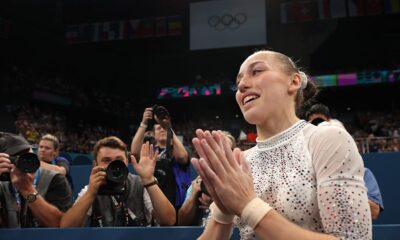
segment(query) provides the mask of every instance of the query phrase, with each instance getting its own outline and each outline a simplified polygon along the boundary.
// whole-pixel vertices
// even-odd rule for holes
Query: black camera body
[[[9,158],[12,164],[13,164],[21,171],[25,173],[35,173],[38,168],[40,167],[40,161],[38,158],[36,154],[28,152],[29,153],[25,153],[15,156],[10,156]],[[9,173],[5,173],[0,176],[0,181],[10,181],[10,177]]]
[[[170,115],[168,111],[165,107],[157,105],[153,105],[155,106],[152,106],[153,118],[155,120],[158,122],[159,121],[161,122],[166,119],[169,119]]]
[[[128,168],[127,167],[123,161],[119,160],[114,160],[116,161],[112,161],[104,171],[106,172],[106,183],[99,188],[98,194],[101,195],[121,195],[125,193],[126,187],[126,182],[129,172]]]
[[[200,186],[200,192],[206,194],[206,195],[210,196],[208,191],[203,181],[201,181]]]

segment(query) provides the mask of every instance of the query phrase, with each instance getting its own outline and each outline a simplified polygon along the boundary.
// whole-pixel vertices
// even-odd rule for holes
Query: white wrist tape
[[[249,226],[254,229],[257,225],[269,211],[273,209],[270,205],[259,198],[255,198],[249,202],[244,208],[242,212],[241,217],[242,222],[243,222]]]
[[[216,222],[223,224],[231,224],[233,220],[234,216],[233,214],[225,214],[218,208],[214,202],[209,206],[209,207],[211,211],[212,217]]]

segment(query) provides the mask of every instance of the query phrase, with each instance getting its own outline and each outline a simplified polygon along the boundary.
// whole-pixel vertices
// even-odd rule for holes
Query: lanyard
[[[164,156],[162,155],[166,154],[167,148],[165,148],[160,152],[159,152],[159,156]],[[156,148],[155,146],[155,150],[157,150],[157,146]],[[160,149],[161,148],[158,148],[159,151]]]
[[[121,213],[125,215],[125,223],[123,223],[123,226],[128,226],[129,220],[129,216],[130,216],[129,212],[127,212],[122,201],[120,202],[113,196],[111,196],[111,199],[117,213],[118,214],[114,215],[114,223],[116,220],[116,218],[119,218]],[[104,226],[103,225],[102,217],[101,214],[96,217],[96,218],[98,222],[100,227]]]
[[[126,224],[127,226],[129,222],[129,218],[130,216],[131,220],[135,220],[137,218],[136,216],[130,208],[126,206],[125,205],[123,202],[118,203],[118,202],[114,196],[111,196],[111,198],[113,202],[114,205],[117,209],[122,208],[123,212],[125,212],[125,218]]]

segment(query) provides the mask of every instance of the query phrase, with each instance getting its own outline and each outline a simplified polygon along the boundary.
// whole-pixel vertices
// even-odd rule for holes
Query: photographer
[[[344,125],[338,120],[336,119],[331,118],[331,116],[330,111],[328,107],[322,104],[314,104],[306,113],[306,120],[314,125],[319,126],[334,126],[339,127],[345,129]]]
[[[70,165],[68,160],[62,156],[58,156],[59,152],[60,144],[58,139],[55,135],[47,134],[40,139],[38,149],[38,157],[41,162],[40,163],[41,168],[55,171],[60,173],[66,177],[70,185],[73,191],[73,183],[72,178],[70,174]]]
[[[151,128],[154,132],[155,144],[155,148],[160,153],[160,157],[157,160],[155,175],[159,179],[161,189],[168,199],[175,207],[177,211],[184,201],[187,188],[190,186],[190,180],[188,152],[172,130],[171,125],[171,119],[169,113],[164,107],[155,105],[151,108],[146,108],[143,114],[142,120],[132,141],[131,148],[132,153],[136,158],[140,153],[140,147],[142,144],[147,127],[151,127],[150,123],[153,119],[157,122]],[[168,144],[168,133],[171,141]]]
[[[140,162],[138,163],[132,155],[132,163],[138,176],[129,174],[127,169],[128,161],[128,157],[126,145],[117,137],[107,137],[100,140],[95,144],[93,152],[94,156],[93,168],[90,177],[89,184],[82,189],[74,205],[63,217],[61,223],[61,227],[82,227],[87,225],[96,227],[121,226],[147,226],[151,224],[152,216],[159,225],[173,225],[175,222],[175,210],[158,186],[156,180],[153,175],[157,154],[149,143],[142,144],[141,149]],[[124,177],[121,184],[121,176]],[[116,183],[110,183],[115,180]],[[123,165],[115,165],[120,163]]]
[[[179,210],[178,217],[178,226],[205,226],[206,220],[209,214],[209,207],[212,202],[212,200],[205,190],[204,185],[202,190],[202,181],[199,175],[192,183],[191,187],[187,190],[187,196],[183,205]]]
[[[0,173],[1,177],[0,186],[0,227],[10,228],[29,227],[58,227],[62,216],[67,209],[72,205],[72,193],[66,178],[62,175],[54,171],[39,168],[40,163],[37,157],[33,152],[28,142],[22,137],[17,135],[6,133],[0,133]]]

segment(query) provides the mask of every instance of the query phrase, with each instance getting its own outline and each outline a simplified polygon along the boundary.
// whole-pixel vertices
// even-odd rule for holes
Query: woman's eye
[[[261,72],[262,72],[262,70],[256,69],[254,70],[253,70],[252,74],[255,75]]]

